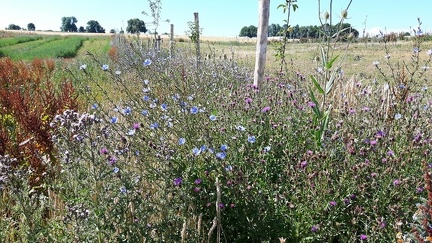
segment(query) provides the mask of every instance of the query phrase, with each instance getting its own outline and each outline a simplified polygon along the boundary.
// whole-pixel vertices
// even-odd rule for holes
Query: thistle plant
[[[315,88],[318,93],[319,98],[311,88],[309,90],[309,95],[311,100],[310,105],[314,114],[313,121],[314,127],[311,132],[317,147],[322,147],[322,143],[324,139],[325,132],[328,129],[329,117],[332,110],[332,102],[328,100],[328,97],[331,92],[336,81],[340,78],[341,70],[341,66],[343,59],[335,66],[336,62],[340,55],[333,54],[338,41],[333,42],[330,40],[339,36],[345,30],[341,29],[336,30],[336,33],[333,33],[330,28],[332,28],[332,3],[330,0],[330,12],[325,12],[323,16],[324,22],[320,19],[323,30],[323,41],[320,46],[320,56],[321,64],[317,68],[318,75],[311,75],[310,77]],[[352,1],[349,1],[348,6],[342,11],[339,26],[341,27],[343,22],[347,17],[349,7]],[[346,55],[349,45],[348,43],[345,48],[346,48]],[[320,1],[318,1],[319,8],[320,10],[321,5]]]

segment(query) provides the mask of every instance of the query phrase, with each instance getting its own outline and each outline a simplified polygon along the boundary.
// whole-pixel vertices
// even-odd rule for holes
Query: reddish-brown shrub
[[[115,61],[118,61],[118,51],[117,47],[112,46],[108,52],[108,54],[111,59]]]
[[[74,94],[74,89],[70,81],[64,80],[56,84],[53,79],[55,68],[55,64],[53,60],[46,60],[36,59],[32,62],[28,63],[21,61],[13,61],[8,58],[0,58],[0,155],[6,155],[7,154],[17,159],[17,166],[31,167],[35,172],[33,177],[29,178],[32,185],[36,185],[42,182],[43,175],[50,176],[54,175],[47,172],[47,166],[55,166],[55,151],[50,132],[50,123],[55,115],[61,112],[65,109],[77,109],[77,98]]]

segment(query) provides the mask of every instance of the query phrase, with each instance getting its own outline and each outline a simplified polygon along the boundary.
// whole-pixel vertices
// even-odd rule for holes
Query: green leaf
[[[322,67],[325,67],[327,62],[327,57],[323,46],[321,44],[321,53]]]
[[[334,84],[334,82],[336,78],[337,70],[333,70],[330,77],[328,82],[326,84],[326,89],[325,93],[326,95],[329,94]]]
[[[335,61],[339,56],[340,55],[336,55],[336,56],[327,63],[326,62],[325,68],[327,69],[331,69],[333,65],[333,64]]]
[[[315,114],[317,118],[321,119],[321,113],[319,109],[318,103],[312,90],[310,88],[310,97],[312,101],[315,105],[312,109]]]
[[[285,13],[287,9],[287,4],[281,4],[276,8],[278,9],[282,7],[283,9],[283,13]]]
[[[298,8],[298,5],[296,4],[292,4],[293,9],[294,13]]]
[[[282,8],[280,7],[285,8],[286,8],[286,4],[282,4],[278,5],[277,9]]]
[[[320,94],[324,94],[324,90],[322,89],[320,85],[317,81],[315,77],[312,75],[310,76],[315,86]]]
[[[324,125],[321,128],[323,135],[324,133],[324,131],[327,130],[329,121],[329,117],[330,113],[328,109],[327,111],[324,112],[324,120],[322,125]]]

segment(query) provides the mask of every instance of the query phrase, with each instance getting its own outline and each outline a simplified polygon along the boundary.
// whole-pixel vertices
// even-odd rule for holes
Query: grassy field
[[[52,32],[37,33],[33,35],[20,34],[5,32],[0,39],[0,55],[10,57],[14,59],[31,60],[36,57],[43,58],[53,58],[60,57],[67,58],[84,55],[89,52],[96,54],[108,53],[110,47],[111,34],[104,35],[80,34],[60,35],[56,32],[54,37]],[[357,76],[364,78],[372,78],[375,74],[374,69],[365,67],[370,67],[374,61],[388,61],[385,57],[387,55],[383,45],[378,43],[351,43],[347,52],[345,43],[339,43],[334,46],[335,54],[340,55],[339,62],[344,64],[340,67],[348,77]],[[253,67],[255,59],[255,38],[202,37],[201,51],[204,58],[232,60]],[[316,61],[320,54],[320,46],[316,43],[298,43],[294,42],[287,45],[287,57],[289,69],[304,73],[309,73],[318,68],[321,63]],[[410,57],[410,50],[414,47],[411,41],[400,41],[387,45],[387,51],[391,52],[392,60],[402,60]],[[267,56],[267,69],[268,73],[276,72],[281,69],[276,56],[276,44],[273,40],[269,45]],[[192,44],[188,40],[188,36],[175,36],[175,47],[193,52]],[[169,48],[169,36],[163,36],[162,48]],[[144,46],[148,48],[148,36],[142,36]],[[135,38],[132,34],[129,39]],[[423,43],[427,46],[432,43]]]
[[[174,55],[170,57],[167,40],[163,42],[161,50],[154,50],[147,40],[123,36],[40,36],[33,39],[6,35],[0,42],[9,43],[0,49],[9,56],[20,53],[32,53],[48,59],[22,62],[0,58],[0,238],[7,242],[203,242],[215,242],[221,237],[227,242],[284,242],[334,242],[402,242],[408,239],[427,239],[430,230],[432,198],[431,165],[431,93],[431,43],[417,39],[392,43],[331,43],[330,48],[322,50],[319,43],[289,43],[287,47],[287,65],[281,71],[274,41],[269,44],[266,79],[258,87],[252,86],[252,69],[255,56],[255,44],[247,39],[201,39],[202,60],[197,62],[193,44],[182,37],[176,38]],[[70,58],[57,58],[66,43],[75,55]]]

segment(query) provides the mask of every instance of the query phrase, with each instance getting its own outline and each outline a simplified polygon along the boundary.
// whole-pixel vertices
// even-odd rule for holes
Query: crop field
[[[71,58],[76,56],[84,41],[88,40],[88,38],[79,36],[68,36],[64,37],[58,36],[15,36],[17,37],[0,38],[0,56],[6,56],[16,60],[32,60],[35,58]]]
[[[424,36],[396,42],[364,42],[355,39],[351,42],[340,42],[330,39],[315,43],[287,43],[285,60],[276,57],[281,44],[272,40],[268,47],[265,80],[257,86],[252,85],[256,45],[251,39],[201,38],[201,57],[196,56],[196,46],[185,37],[176,37],[172,52],[165,37],[160,50],[156,50],[151,39],[128,36],[33,35],[25,36],[4,34],[0,39],[0,218],[0,239],[5,242],[333,242],[405,242],[427,240],[432,236],[430,231],[432,199],[431,167],[432,131],[431,127],[432,43]]]

